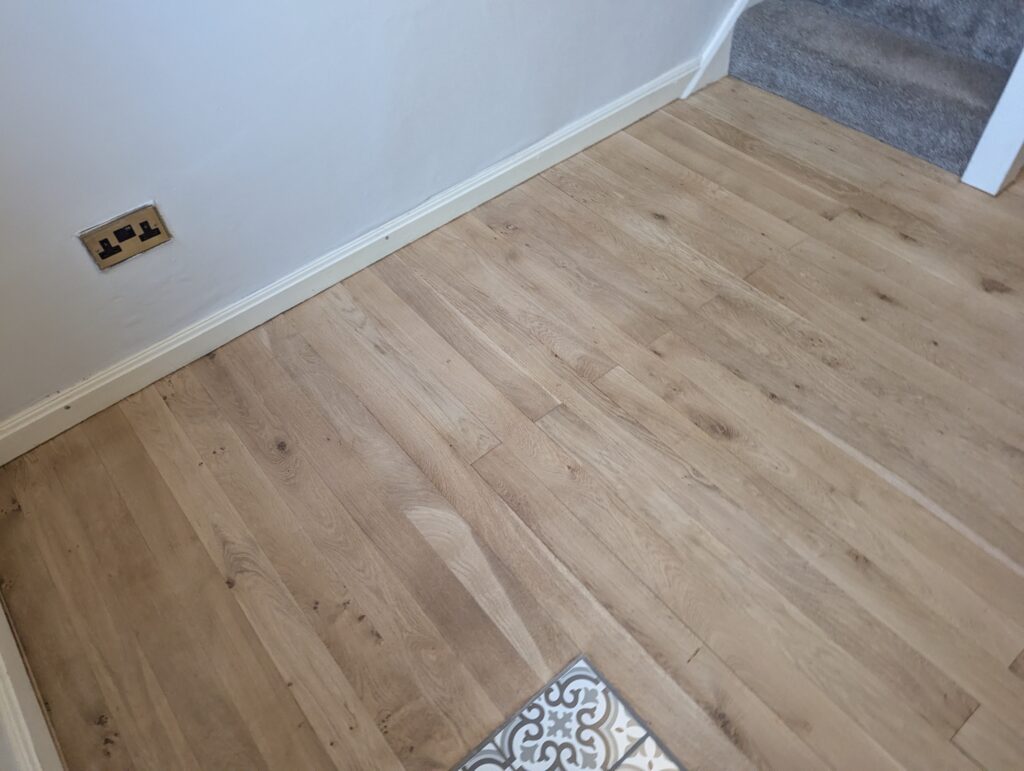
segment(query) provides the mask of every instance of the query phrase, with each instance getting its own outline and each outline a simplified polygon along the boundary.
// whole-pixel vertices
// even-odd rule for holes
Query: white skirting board
[[[406,213],[241,300],[69,388],[43,400],[0,423],[0,465],[8,461],[314,295],[494,197],[673,101],[686,91],[701,65],[701,60],[692,60],[680,65],[644,85],[467,180],[439,194]]]
[[[0,607],[0,768],[12,771],[60,771],[63,766],[42,710],[35,696],[34,688],[21,657],[17,643],[2,607]]]
[[[728,11],[712,35],[702,52],[699,69],[682,94],[683,99],[724,77],[728,74],[728,70],[733,30],[741,14],[749,7],[756,4],[762,0],[733,0]]]
[[[1024,53],[1019,58],[962,177],[962,181],[994,196],[1016,179],[1024,164]]]

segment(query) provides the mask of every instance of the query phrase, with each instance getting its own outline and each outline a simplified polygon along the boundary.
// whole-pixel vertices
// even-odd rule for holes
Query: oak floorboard
[[[610,677],[625,668],[648,683],[634,698],[635,706],[657,731],[675,714],[704,714],[704,718],[693,724],[694,734],[676,736],[669,731],[669,746],[707,760],[711,767],[742,762],[732,742],[663,672],[644,674],[650,655],[682,665],[695,648],[680,641],[679,633],[668,636],[651,632],[637,639],[625,633],[590,592],[581,592],[576,578],[546,551],[507,508],[495,492],[482,483],[472,469],[455,460],[449,448],[405,400],[397,400],[379,387],[380,372],[370,359],[365,367],[335,372],[380,419],[390,434],[471,526],[479,548],[486,548],[496,559],[488,560],[495,571],[508,564],[508,576],[531,576],[537,581],[532,595],[521,590],[508,592],[520,617],[534,617],[531,627],[539,649],[547,651],[546,660],[564,663],[568,651],[585,650]],[[536,435],[524,437],[531,457],[542,448],[533,443],[540,434],[536,427],[495,395],[486,393],[487,385],[477,376],[458,381],[462,397],[471,407],[486,398],[488,409],[479,412],[497,427],[499,419],[509,421],[502,435],[508,438],[521,432]],[[312,346],[328,355],[338,343],[338,335],[323,336],[311,326],[301,325]],[[627,603],[615,604],[621,614],[630,608]],[[643,643],[656,646],[651,654],[644,651]],[[647,624],[656,624],[661,614],[647,619]],[[452,351],[444,357],[458,360]],[[561,665],[549,665],[550,674]],[[533,605],[537,610],[525,613]]]
[[[953,620],[977,613],[990,621],[977,628],[986,630],[977,634],[977,641],[1002,661],[1015,654],[1022,632],[1020,626],[995,614],[978,595],[948,579],[948,566],[935,564],[928,565],[923,575],[915,575],[915,566],[922,561],[909,555],[905,549],[893,554],[893,533],[889,524],[866,541],[863,536],[871,533],[861,515],[858,529],[844,528],[845,538],[851,538],[868,551],[889,574],[899,576],[901,582],[910,581],[916,596],[927,599],[934,610]],[[520,239],[518,233],[530,233],[531,214],[526,212],[510,214],[506,210],[503,216],[492,220],[497,231],[515,238],[523,246],[514,252],[500,252],[506,259],[496,258],[492,264],[508,267],[511,280],[525,279],[538,294],[548,297],[551,304],[597,331],[601,321],[588,321],[590,306],[596,307],[588,294],[591,286],[581,287],[556,259],[549,263],[547,250],[537,251],[537,239]],[[718,420],[714,416],[721,408],[705,406],[711,397],[705,395],[703,405],[689,417],[699,429],[726,446],[735,446],[740,437],[734,436],[738,417]],[[602,345],[621,361],[627,361],[638,368],[663,368],[664,363],[647,350],[633,345],[621,335],[616,336],[614,329],[607,329]],[[806,500],[814,476],[806,475],[799,485],[791,485],[789,476],[781,478],[792,499],[783,503],[782,508],[794,508],[792,500]],[[614,274],[604,277],[599,269],[593,274],[595,282],[608,281],[608,288],[615,286]],[[728,460],[719,452],[708,462],[719,469]],[[808,505],[808,511],[828,510],[819,499]],[[948,591],[938,594],[931,592],[936,582],[943,583]],[[804,522],[794,532],[814,531],[814,526]],[[486,211],[494,204],[500,206],[504,196],[481,208]],[[754,468],[759,465],[759,456],[746,459]],[[768,485],[769,497],[779,495]],[[774,478],[774,470],[770,466],[765,471]],[[513,229],[506,226],[513,220],[518,223]],[[890,552],[886,559],[880,558],[883,552]],[[846,543],[839,551],[849,548]]]
[[[520,249],[514,259],[501,260],[495,259],[491,264],[498,266],[510,266],[512,271],[523,273],[538,292],[551,294],[551,305],[564,309],[566,313],[583,321],[587,318],[587,308],[580,305],[571,292],[558,293],[555,289],[559,283],[559,278],[554,272],[535,269],[537,260],[531,260],[530,248]],[[647,351],[641,351],[620,336],[616,339],[613,330],[610,337],[606,336],[602,342],[602,346],[620,360],[639,361],[646,355],[647,363],[659,364]],[[1007,649],[1015,649],[1019,631],[1011,626],[1007,629],[1006,648],[996,648],[1000,657],[1005,656]],[[961,607],[967,608],[977,604],[978,598],[967,596]],[[903,559],[899,558],[889,564],[902,568]],[[589,328],[596,333],[598,328],[596,324],[587,322]],[[946,596],[938,605],[942,605],[950,601]],[[527,223],[523,223],[523,229],[528,230]],[[985,642],[990,641],[991,637],[985,637]]]
[[[27,460],[19,460],[0,469],[0,519],[4,524],[4,536],[0,541],[0,560],[5,568],[1,579],[8,616],[20,616],[30,609],[38,616],[38,622],[43,632],[26,651],[39,663],[33,671],[41,702],[65,754],[64,762],[74,768],[97,769],[112,764],[128,768],[135,761],[127,744],[120,740],[122,721],[129,722],[131,717],[122,711],[120,697],[101,686],[103,675],[75,664],[78,656],[88,657],[94,665],[103,666],[89,634],[80,639],[77,631],[86,618],[65,613],[60,603],[54,602],[39,605],[35,598],[36,592],[68,600],[69,588],[63,585],[59,566],[52,574],[49,565],[53,562],[55,545],[46,538],[40,538],[39,517],[26,513],[26,505],[33,511],[37,502],[25,467]],[[76,546],[59,549],[56,559],[68,562]],[[32,560],[16,560],[15,554],[37,550],[39,558]],[[15,485],[15,477],[20,477],[20,492]]]
[[[359,672],[365,687],[367,668],[352,663],[379,655],[380,644],[368,626],[353,621],[360,614],[335,566],[317,557],[316,545],[303,528],[294,526],[294,518],[218,412],[209,396],[186,370],[122,402],[122,408],[151,458],[160,465],[165,480],[231,589],[311,727],[333,757],[344,757],[360,748],[347,746],[355,729],[340,731],[324,718],[324,711],[343,716],[357,710],[355,689],[342,672]],[[434,740],[445,737],[441,729],[431,725]],[[414,694],[402,693],[400,703],[416,700]],[[319,569],[306,569],[311,560]],[[385,584],[378,575],[374,585]],[[339,651],[348,655],[332,658]]]
[[[847,204],[837,217],[838,223],[866,240],[891,250],[926,273],[936,275],[978,295],[989,294],[990,302],[1019,312],[1022,307],[1020,289],[1024,267],[1015,245],[1024,235],[1019,219],[1000,209],[1004,202],[985,205],[985,194],[954,182],[950,174],[944,179],[928,179],[925,175],[909,173],[902,164],[882,161],[885,145],[876,141],[857,153],[849,137],[862,137],[856,132],[828,131],[814,114],[733,80],[724,88],[699,94],[693,99],[674,103],[665,110],[712,135]],[[914,181],[909,192],[903,192],[906,177]],[[771,104],[774,110],[758,111],[760,103]],[[968,239],[960,234],[979,234]],[[929,199],[940,196],[937,205]]]
[[[954,737],[954,742],[987,771],[1012,771],[1020,767],[1021,758],[1024,754],[1024,740],[1019,731],[1015,731],[997,717],[997,713],[985,706],[977,710]]]
[[[687,769],[1014,769],[1024,765],[1024,196],[1019,182],[996,199],[968,189],[946,172],[764,92],[728,78],[649,116],[517,186],[0,468],[0,591],[69,769],[450,769],[570,660],[585,653]]]
[[[107,433],[100,414],[64,434],[45,447],[68,506],[51,505],[39,510],[56,519],[50,534],[59,533],[60,544],[76,538],[81,566],[75,579],[94,583],[95,600],[72,611],[105,605],[112,622],[108,626],[90,619],[90,629],[110,629],[110,637],[98,638],[111,646],[116,638],[121,644],[111,649],[152,670],[152,678],[140,677],[119,661],[107,665],[122,678],[118,688],[140,720],[158,724],[166,742],[174,742],[176,726],[186,742],[180,751],[167,748],[172,764],[176,755],[192,753],[202,768],[267,768],[267,763],[230,689],[233,684],[208,657],[203,637],[215,632],[207,622],[217,603],[196,608],[198,619],[193,619],[185,599],[228,590],[186,542],[178,544],[152,542],[164,558],[158,563],[130,507],[122,498],[104,461],[92,445],[92,437]],[[175,580],[167,570],[166,562],[180,555],[184,560]],[[172,714],[173,725],[163,728],[168,711]],[[131,687],[123,680],[132,675],[138,678]],[[104,512],[103,518],[91,515],[97,509]]]
[[[789,253],[807,258],[845,280],[829,290],[853,303],[862,302],[860,316],[866,307],[866,323],[873,323],[875,314],[898,319],[926,314],[916,322],[933,320],[951,313],[968,324],[958,322],[947,331],[977,339],[980,347],[1020,345],[1011,334],[1024,320],[1020,313],[1008,313],[987,303],[975,303],[973,290],[964,290],[912,267],[895,254],[858,236],[835,220],[846,206],[773,170],[757,158],[745,154],[662,110],[630,128],[628,132],[673,160],[714,181],[807,233],[807,243],[791,249]],[[905,298],[903,304],[890,303],[878,296],[882,293]],[[904,343],[903,325],[890,327],[896,339]],[[945,348],[929,351],[929,358],[946,355]],[[931,335],[928,339],[946,340],[946,334]]]
[[[201,542],[201,532],[191,523],[162,475],[171,469],[161,470],[147,452],[126,417],[121,404],[98,414],[83,424],[122,501],[130,512],[154,565],[168,574],[173,599],[184,605],[185,620],[179,623],[192,630],[196,648],[191,651],[183,645],[174,655],[194,654],[198,662],[205,659],[224,682],[226,703],[237,705],[239,716],[268,768],[277,767],[294,757],[311,764],[326,763],[326,755],[275,668],[235,598],[232,572],[220,572]],[[244,560],[246,543],[229,543],[222,548]],[[176,638],[167,634],[164,643],[173,646]]]
[[[967,185],[957,184],[952,174],[857,131],[835,123],[802,107],[771,94],[730,79],[714,90],[706,90],[688,103],[676,102],[671,107],[678,110],[686,104],[715,112],[743,128],[756,127],[757,132],[826,170],[831,170],[848,182],[864,190],[871,190],[886,206],[876,212],[881,220],[914,237],[920,234],[945,232],[947,244],[966,244],[966,235],[971,234],[971,248],[988,252],[992,259],[1018,270],[1024,266],[1019,253],[1007,248],[1024,234],[1024,226],[1014,202],[1007,198],[995,198]]]

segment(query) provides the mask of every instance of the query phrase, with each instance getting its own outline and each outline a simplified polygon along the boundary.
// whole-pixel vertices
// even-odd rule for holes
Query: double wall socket
[[[101,270],[106,269],[153,247],[170,240],[171,236],[154,204],[148,204],[101,225],[96,226],[80,233],[79,238]]]

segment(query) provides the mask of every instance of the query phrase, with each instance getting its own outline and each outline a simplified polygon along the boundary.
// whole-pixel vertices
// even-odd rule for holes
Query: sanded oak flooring
[[[1024,201],[1019,184],[995,199],[960,184],[949,174],[768,94],[729,79],[663,110],[545,172],[30,452],[0,470],[0,569],[3,596],[69,769],[442,769],[460,760],[570,660],[585,654],[689,769],[1021,769],[1024,763]]]

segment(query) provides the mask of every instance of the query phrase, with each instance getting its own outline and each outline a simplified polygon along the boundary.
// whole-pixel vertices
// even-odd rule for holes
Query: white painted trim
[[[680,97],[685,98],[727,75],[733,30],[739,17],[747,7],[756,3],[749,0],[733,0],[732,5],[703,50],[698,71]]]
[[[1015,179],[1024,163],[1024,55],[1020,55],[999,100],[973,153],[970,161],[962,177],[962,181],[992,195],[996,195],[1007,185]]]
[[[47,398],[0,423],[0,465],[8,461],[301,302],[503,192],[623,128],[676,99],[697,72],[701,62],[695,59],[680,65],[600,109],[580,119],[368,233],[204,319],[65,390]]]
[[[24,664],[15,638],[4,611],[0,607],[0,768],[16,771],[61,771],[63,765]]]

